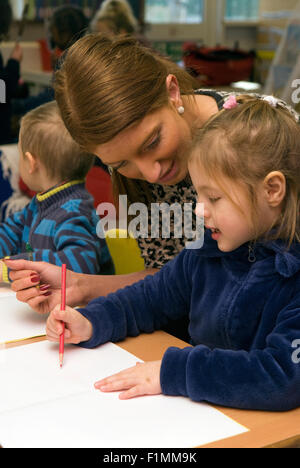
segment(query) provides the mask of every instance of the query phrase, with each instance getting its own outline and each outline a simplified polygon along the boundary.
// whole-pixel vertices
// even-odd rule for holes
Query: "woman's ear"
[[[24,156],[25,160],[26,160],[29,167],[29,174],[33,174],[38,168],[38,164],[37,160],[32,153],[28,152],[26,152]]]
[[[264,189],[264,193],[267,201],[270,206],[274,208],[279,206],[285,198],[286,192],[286,179],[282,172],[278,171],[272,171],[265,177],[263,185]]]
[[[166,79],[166,86],[170,101],[172,102],[177,109],[182,106],[183,103],[181,98],[180,89],[176,76],[172,74],[169,74]]]

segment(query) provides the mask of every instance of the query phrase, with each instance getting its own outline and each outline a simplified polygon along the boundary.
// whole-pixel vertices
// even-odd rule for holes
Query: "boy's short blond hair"
[[[20,135],[20,145],[23,156],[28,151],[43,163],[49,177],[59,179],[62,181],[68,180],[81,179],[85,178],[89,170],[94,165],[95,156],[82,150],[78,144],[74,141],[65,126],[61,117],[56,101],[52,101],[30,111],[21,120]]]

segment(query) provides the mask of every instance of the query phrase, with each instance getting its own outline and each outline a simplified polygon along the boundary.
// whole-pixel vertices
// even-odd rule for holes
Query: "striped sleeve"
[[[101,259],[102,249],[100,241],[97,237],[95,227],[91,221],[84,215],[79,214],[70,218],[59,224],[53,238],[54,249],[44,248],[37,249],[33,246],[32,261],[44,261],[59,266],[66,264],[67,268],[75,272],[89,274],[97,274],[102,273],[101,268]],[[24,253],[12,257],[15,259],[28,258],[28,254]],[[105,264],[110,257],[105,250],[105,246],[103,246],[103,252],[105,255]]]
[[[16,254],[21,251],[22,239],[24,228],[30,207],[26,206],[22,211],[18,212],[7,218],[5,222],[0,224],[0,258]]]

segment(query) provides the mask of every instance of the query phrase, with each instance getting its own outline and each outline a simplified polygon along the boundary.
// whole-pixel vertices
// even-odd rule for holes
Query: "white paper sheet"
[[[103,393],[93,388],[94,381],[136,364],[139,359],[110,342],[91,351],[74,346],[66,346],[63,369],[59,369],[58,356],[58,345],[44,341],[24,346],[0,351],[0,370],[1,374],[0,397],[0,444],[6,447],[169,447],[193,447],[242,433],[248,430],[208,405],[193,402],[187,398],[179,397],[169,397],[161,395],[141,397],[126,401],[118,400],[118,393]]]
[[[15,293],[11,290],[10,286],[5,283],[0,283],[0,298],[5,297],[15,297]]]
[[[3,295],[0,295],[0,343],[14,340],[18,340],[34,336],[37,336],[45,334],[47,315],[41,315],[31,309],[27,304],[19,302],[16,298],[14,293],[10,293],[9,291],[2,291]]]

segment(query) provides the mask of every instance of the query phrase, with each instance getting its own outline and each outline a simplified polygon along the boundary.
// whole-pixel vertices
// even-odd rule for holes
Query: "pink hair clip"
[[[233,95],[231,95],[226,101],[223,106],[223,108],[227,110],[232,109],[236,107],[237,107],[238,103],[235,96]]]

